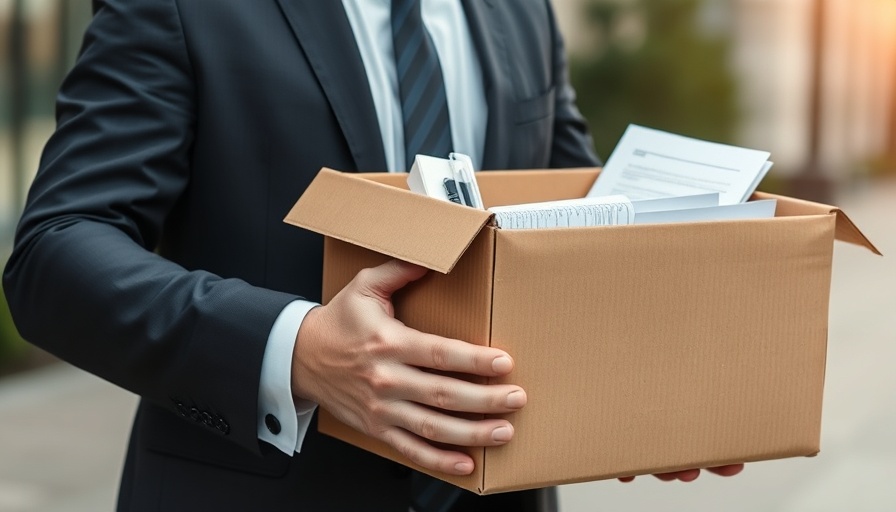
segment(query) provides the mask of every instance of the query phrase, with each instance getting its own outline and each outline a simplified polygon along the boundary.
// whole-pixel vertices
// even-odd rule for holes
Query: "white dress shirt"
[[[422,0],[422,17],[438,53],[445,83],[451,126],[453,150],[470,156],[476,168],[480,168],[484,149],[487,114],[487,109],[480,66],[460,0]],[[285,453],[299,452],[317,404],[304,400],[295,400],[291,391],[292,356],[297,334],[306,314],[319,304],[298,299],[286,306],[277,318],[270,333],[262,364],[259,393],[258,438],[273,445]],[[404,140],[402,116],[392,42],[390,0],[342,0],[364,64],[384,146],[387,168],[391,172],[403,172],[407,170],[404,154]],[[265,418],[273,414],[280,426],[278,434],[268,429]]]

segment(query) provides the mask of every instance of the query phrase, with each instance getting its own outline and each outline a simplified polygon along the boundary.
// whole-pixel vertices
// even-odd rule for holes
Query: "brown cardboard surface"
[[[599,169],[585,168],[583,169],[543,170],[488,172],[477,173],[477,180],[486,208],[498,206],[584,197],[590,189],[599,173]]]
[[[515,370],[506,380],[526,388],[530,401],[522,411],[506,416],[515,425],[515,440],[503,447],[467,450],[477,463],[474,475],[448,480],[473,492],[488,493],[628,475],[813,454],[819,451],[832,246],[835,235],[877,251],[835,208],[782,197],[776,219],[681,224],[503,231],[461,215],[465,209],[379,184],[403,185],[395,175],[358,175],[342,181],[322,172],[326,188],[310,188],[312,199],[289,214],[292,222],[332,236],[325,243],[324,294],[325,303],[362,268],[379,264],[400,251],[444,265],[436,256],[419,257],[417,247],[398,249],[403,231],[359,233],[337,222],[316,220],[322,215],[339,216],[374,200],[366,195],[388,195],[386,218],[400,224],[423,208],[440,207],[438,215],[460,222],[473,241],[448,275],[432,273],[396,296],[396,316],[418,330],[506,349],[516,358]],[[478,177],[486,204],[535,201],[582,196],[591,187],[596,170],[479,173]],[[322,410],[319,430],[403,463],[411,465],[391,449],[344,426]],[[440,232],[413,227],[425,243],[438,243]],[[350,198],[336,203],[325,198],[342,194]]]
[[[835,237],[836,239],[864,247],[878,255],[883,255],[874,245],[855,225],[841,209],[832,206],[784,196],[761,192],[756,192],[752,197],[756,199],[778,199],[777,216],[835,214],[837,219]]]
[[[833,217],[824,222],[795,218],[773,223],[733,223],[721,231],[712,223],[684,225],[673,231],[655,225],[592,229],[600,232],[586,238],[571,230],[498,231],[496,250],[492,344],[513,354],[518,365],[508,381],[526,387],[530,404],[512,418],[517,435],[506,449],[486,451],[486,490],[490,492],[518,489],[520,483],[544,485],[815,453],[818,447],[826,342],[827,310]]]
[[[323,169],[288,214],[284,222],[345,241],[444,273],[450,271],[474,237],[490,218],[488,212],[441,201],[436,201],[410,192],[362,178],[357,174],[340,173],[329,169]]]

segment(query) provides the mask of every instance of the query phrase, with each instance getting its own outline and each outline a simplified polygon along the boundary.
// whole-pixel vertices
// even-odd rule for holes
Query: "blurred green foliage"
[[[570,59],[571,80],[578,93],[578,105],[590,123],[598,152],[606,160],[628,124],[633,123],[712,141],[734,143],[738,114],[736,81],[729,67],[729,40],[723,18],[706,21],[706,7],[714,7],[702,0],[586,0],[584,13],[589,33],[595,35],[595,44]]]
[[[15,327],[10,313],[8,307],[5,296],[2,291],[2,287],[0,287],[0,372],[17,363],[26,353],[29,346],[19,335]]]
[[[896,152],[892,153],[885,153],[872,158],[867,164],[868,174],[872,176],[896,176]]]

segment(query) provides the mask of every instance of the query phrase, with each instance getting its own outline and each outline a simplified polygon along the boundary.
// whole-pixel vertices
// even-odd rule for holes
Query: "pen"
[[[463,197],[464,204],[467,206],[473,207],[474,205],[470,191],[468,183],[458,180],[457,184]]]
[[[459,204],[463,204],[459,196],[457,184],[453,179],[448,178],[444,178],[443,183],[447,197],[450,201]]]
[[[460,187],[467,205],[476,208],[484,208],[480,195],[473,168],[473,163],[469,156],[459,153],[450,153],[449,158],[451,168],[456,180]]]

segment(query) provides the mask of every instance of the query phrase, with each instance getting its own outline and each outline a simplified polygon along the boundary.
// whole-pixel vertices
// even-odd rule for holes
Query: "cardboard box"
[[[515,427],[515,438],[506,446],[466,450],[477,464],[474,473],[465,477],[437,476],[471,491],[483,494],[632,475],[815,454],[819,449],[833,240],[837,238],[878,251],[839,209],[777,195],[778,210],[776,219],[512,231],[496,229],[488,213],[407,192],[404,174],[344,174],[324,168],[287,216],[286,222],[326,235],[323,293],[326,302],[361,270],[395,257],[435,270],[395,297],[396,316],[412,328],[507,350],[517,364],[506,381],[526,388],[530,401],[522,411],[505,416]],[[488,172],[477,175],[486,206],[584,197],[599,171],[588,170]],[[412,467],[394,450],[349,428],[321,410],[318,430]]]

